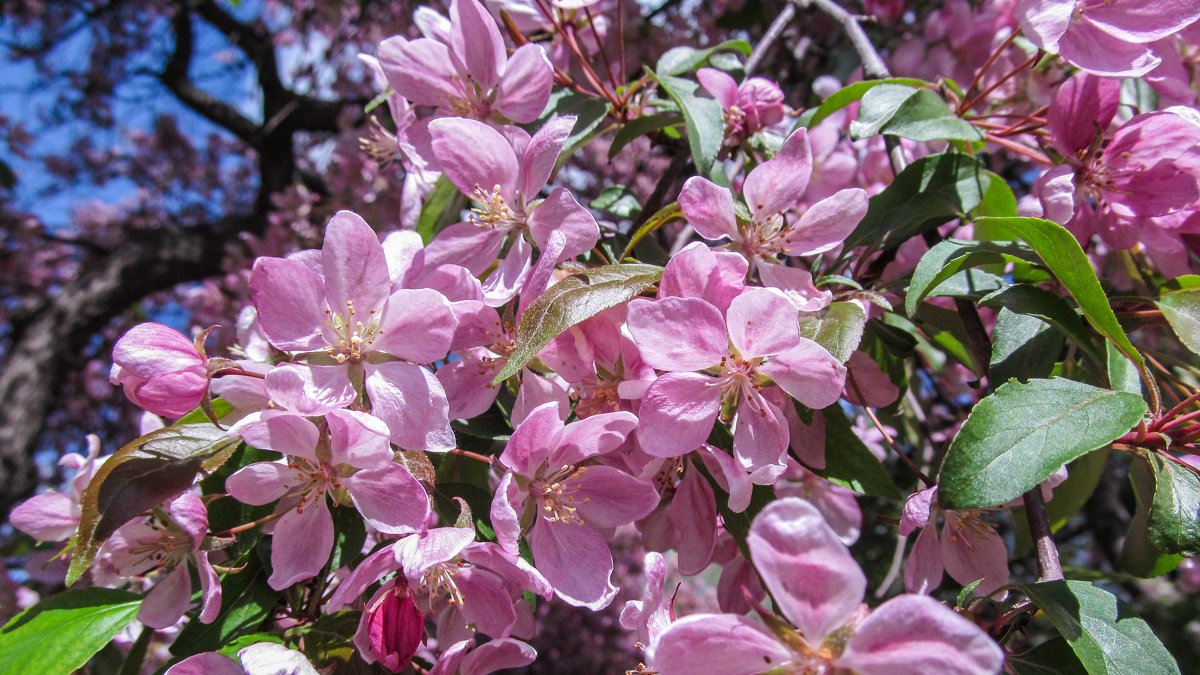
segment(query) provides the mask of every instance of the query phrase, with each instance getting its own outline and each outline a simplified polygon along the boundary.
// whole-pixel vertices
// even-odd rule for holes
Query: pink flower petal
[[[609,453],[621,446],[629,435],[638,425],[638,418],[629,412],[614,412],[594,415],[565,426],[554,441],[555,447],[548,461],[553,465],[575,465],[589,458]]]
[[[835,533],[829,528],[820,512],[808,502],[797,498],[788,498],[773,502],[761,511],[752,524],[747,542],[752,560],[785,616],[792,621],[810,644],[818,644],[829,633],[849,620],[862,602],[866,586],[866,577]]]
[[[386,425],[378,418],[363,412],[343,410],[329,412],[326,417],[330,435],[330,465],[346,464],[361,469],[374,469],[389,465],[393,460],[393,454],[389,442],[389,431]]]
[[[391,441],[403,449],[444,452],[456,446],[448,415],[449,407],[444,390],[434,375],[424,368],[409,363],[390,362],[367,366],[365,386],[372,405],[372,413],[384,421],[391,432]]]
[[[722,357],[727,356],[729,340],[724,318],[716,307],[701,299],[668,297],[655,301],[636,299],[629,304],[627,324],[646,364],[659,370],[678,371],[690,371],[703,369],[718,365]]]
[[[523,124],[535,121],[547,105],[553,82],[553,69],[542,47],[537,44],[530,43],[517,48],[508,60],[498,86],[494,106],[495,110],[514,122]]]
[[[226,479],[225,488],[228,493],[242,503],[256,506],[268,504],[284,496],[291,487],[297,487],[307,482],[307,476],[298,470],[277,462],[259,462],[243,467]]]
[[[519,206],[512,203],[520,170],[518,159],[510,142],[493,128],[481,122],[466,118],[455,117],[436,119],[429,124],[433,151],[444,174],[464,195],[475,198],[476,188],[490,194],[495,186],[500,186],[500,195],[509,202],[510,207]]]
[[[759,368],[761,372],[768,374],[782,389],[809,408],[822,409],[838,401],[845,383],[846,368],[816,342],[802,338],[798,347],[773,357]]]
[[[319,439],[319,431],[313,423],[298,415],[280,411],[264,411],[256,422],[251,418],[245,418],[248,423],[244,427],[240,424],[231,430],[239,433],[247,444],[260,449],[264,449],[304,458],[316,462],[315,449]]]
[[[841,244],[856,227],[866,214],[868,206],[867,195],[864,190],[857,188],[848,188],[839,191],[811,206],[788,232],[784,253],[791,256],[812,255],[828,251]]]
[[[714,379],[700,373],[667,373],[656,379],[647,390],[639,409],[639,423],[636,433],[640,447],[651,456],[665,458],[681,456],[695,450],[708,438],[720,408],[721,394],[719,387],[712,386]]]
[[[327,306],[323,291],[323,282],[315,272],[301,263],[289,259],[261,257],[256,260],[251,272],[249,287],[254,304],[257,309],[259,323],[264,333],[273,345],[285,351],[309,351],[324,347],[326,343],[322,330],[326,317],[324,310]]]
[[[798,321],[799,312],[787,296],[780,290],[768,288],[757,288],[749,290],[733,299],[726,314],[730,341],[744,359],[749,359],[773,355],[795,348],[800,343],[800,333]]]
[[[613,565],[611,554],[603,536],[596,530],[586,526],[581,527],[570,523],[552,523],[539,519],[527,536],[535,565],[551,584],[560,598],[569,604],[598,611],[608,606],[618,590],[610,581]]]
[[[673,497],[669,510],[670,521],[679,532],[678,563],[679,573],[684,576],[693,576],[703,571],[712,560],[716,544],[717,530],[717,514],[715,498],[712,487],[697,469],[691,467],[685,474]]]
[[[349,380],[346,366],[304,366],[292,364],[283,364],[266,373],[265,386],[270,399],[287,410],[305,416],[319,416],[348,406],[358,394]],[[226,379],[238,379],[234,376]]]
[[[415,363],[430,363],[446,358],[457,322],[449,302],[440,292],[427,289],[401,289],[394,292],[387,300],[387,310],[381,325],[381,334],[370,347]]]
[[[777,668],[784,672],[784,668],[795,660],[795,655],[760,625],[745,617],[729,614],[698,614],[685,617],[671,624],[652,645],[649,656],[650,663],[659,675],[756,675]]]
[[[332,517],[322,494],[316,501],[305,504],[303,509],[293,509],[284,514],[277,523],[273,533],[271,557],[272,572],[267,584],[274,590],[282,590],[297,582],[310,578],[319,573],[329,559],[334,541],[334,529]]]
[[[907,592],[919,594],[930,594],[940,586],[944,572],[941,550],[935,526],[929,525],[920,531],[905,563],[904,572],[905,587]]]
[[[388,81],[398,94],[408,100],[421,105],[440,106],[449,106],[463,97],[461,89],[452,83],[458,74],[450,57],[450,49],[440,41],[424,38],[409,41],[399,36],[386,39],[380,43],[378,55],[379,61]]]
[[[187,565],[180,564],[161,578],[145,597],[137,615],[138,620],[152,628],[161,630],[174,625],[188,609],[191,596],[191,583]]]
[[[569,484],[578,491],[572,496],[585,525],[602,528],[615,527],[633,522],[647,515],[658,505],[659,495],[652,484],[634,477],[619,469],[601,465],[583,467],[576,478],[570,479]]]
[[[423,528],[429,513],[429,498],[423,487],[411,473],[400,464],[392,463],[382,468],[360,471],[342,480],[353,500],[355,506],[369,524],[376,529],[387,534],[403,534],[418,531]]]
[[[485,91],[494,87],[499,78],[501,69],[506,60],[504,41],[495,22],[485,8],[476,0],[453,0],[450,13],[453,18],[450,35],[452,47],[455,53],[461,56],[467,69],[466,73]]]
[[[924,675],[930,673],[953,675],[990,675],[1000,672],[1004,662],[1004,651],[977,626],[926,595],[903,595],[892,599],[880,606],[859,626],[835,665],[866,675]]]
[[[554,258],[556,262],[580,255],[588,251],[596,245],[600,235],[598,224],[590,212],[579,204],[566,188],[559,187],[553,190],[547,198],[536,205],[528,219],[530,234],[540,249],[546,250],[547,242],[551,232],[560,232],[564,238],[563,250]]]
[[[736,221],[733,196],[727,188],[721,187],[702,177],[694,176],[686,181],[679,197],[679,204],[684,216],[696,231],[706,239],[717,239],[728,237],[736,241],[741,238]]]
[[[390,280],[386,258],[376,232],[358,214],[343,210],[334,215],[327,226],[322,251],[325,296],[333,311],[344,313],[351,302],[361,321],[371,309],[381,309],[382,302],[390,290]]]
[[[806,190],[812,171],[812,155],[805,128],[800,128],[790,135],[774,158],[754,168],[746,178],[743,188],[743,194],[752,215],[752,220],[757,223],[763,222],[768,218],[791,208],[800,200]]]
[[[736,253],[713,249],[702,242],[694,242],[672,257],[665,266],[659,286],[658,297],[663,298],[672,296],[702,299],[717,307],[723,313],[727,310],[732,300],[744,290],[749,264],[745,257]]]

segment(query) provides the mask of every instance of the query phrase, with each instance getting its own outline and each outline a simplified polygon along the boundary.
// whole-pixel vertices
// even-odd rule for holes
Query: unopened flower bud
[[[159,323],[147,322],[133,327],[118,340],[113,351],[114,364],[110,374],[110,381],[123,387],[128,398],[141,408],[163,417],[179,417],[194,409],[202,400],[207,390],[209,381],[205,361],[192,340],[172,328]]]
[[[365,626],[372,656],[381,664],[393,672],[399,672],[409,666],[413,656],[424,639],[424,618],[405,586],[401,585],[387,590],[368,607]]]

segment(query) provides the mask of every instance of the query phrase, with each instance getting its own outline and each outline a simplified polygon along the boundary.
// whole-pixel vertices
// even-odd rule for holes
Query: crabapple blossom
[[[383,41],[379,47],[379,61],[387,80],[399,95],[416,104],[438,106],[443,113],[479,120],[500,120],[525,123],[534,121],[544,108],[549,97],[553,78],[552,68],[541,46],[531,43],[523,45],[508,56],[498,26],[478,0],[452,0],[450,8],[451,24],[445,41],[425,37],[411,40],[396,36]]]
[[[130,401],[150,412],[164,417],[179,417],[194,409],[203,399],[209,383],[206,362],[195,342],[173,329],[160,323],[148,322],[133,327],[118,340],[113,350],[113,364],[109,379],[115,384],[121,385]]]
[[[763,625],[735,614],[699,614],[678,619],[660,633],[649,651],[650,662],[660,675],[751,675],[768,672],[834,673],[843,668],[867,675],[914,674],[935,672],[968,675],[998,673],[1003,663],[1003,651],[980,628],[927,596],[903,595],[888,601],[868,614],[861,605],[867,581],[860,568],[814,506],[799,498],[785,498],[769,504],[753,521],[747,542],[753,562],[782,614],[796,629],[789,628],[776,618]]]
[[[498,462],[506,468],[492,503],[491,516],[499,544],[515,555],[519,537],[527,537],[536,569],[550,582],[559,598],[571,604],[597,610],[610,604],[617,591],[610,578],[613,567],[611,553],[599,528],[609,528],[633,522],[649,513],[659,501],[653,486],[615,467],[595,463],[624,445],[627,436],[638,424],[638,418],[627,412],[603,413],[564,426],[555,402],[537,407],[514,431]]]
[[[242,468],[228,478],[225,487],[234,498],[247,504],[261,505],[280,500],[278,509],[284,512],[275,526],[270,586],[278,590],[315,575],[326,564],[333,546],[334,524],[326,502],[327,493],[337,503],[352,503],[369,523],[379,531],[397,534],[421,530],[429,513],[429,501],[424,489],[404,466],[394,461],[389,444],[387,427],[376,417],[341,409],[327,413],[323,430],[304,417],[280,411],[268,411],[247,417],[231,431],[240,434],[249,445],[288,454],[288,462],[258,462]]]
[[[138,619],[151,628],[162,629],[174,625],[187,611],[192,594],[189,567],[196,567],[201,584],[203,607],[198,619],[203,623],[211,623],[216,619],[221,605],[221,589],[219,580],[208,559],[208,551],[202,550],[201,546],[207,533],[208,520],[207,511],[200,498],[190,492],[185,492],[148,520],[126,524],[117,530],[105,545],[108,561],[122,577],[142,576],[158,570],[163,573],[138,610]]]

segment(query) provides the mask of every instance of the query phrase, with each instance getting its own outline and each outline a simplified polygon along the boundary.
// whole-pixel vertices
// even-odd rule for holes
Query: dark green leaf
[[[460,221],[462,212],[467,200],[445,176],[441,175],[437,180],[431,192],[426,198],[421,210],[416,228],[416,232],[421,236],[423,243],[427,245],[440,231],[451,225]]]
[[[1118,561],[1119,568],[1138,577],[1149,578],[1161,576],[1173,570],[1182,561],[1182,556],[1161,551],[1150,540],[1148,524],[1156,490],[1156,460],[1144,454],[1137,454],[1132,462],[1129,473],[1136,503],[1135,512],[1130,522]]]
[[[240,636],[258,631],[270,615],[277,601],[276,593],[267,584],[268,573],[255,557],[251,555],[244,569],[238,572],[225,574],[221,581],[221,608],[217,617],[212,623],[204,624],[197,620],[190,621],[179,634],[170,648],[171,655],[181,658],[208,651],[216,651]]]
[[[574,92],[568,92],[558,97],[554,104],[553,111],[555,116],[573,115],[577,118],[570,134],[564,143],[559,159],[560,163],[589,141],[607,115],[610,105],[600,97]]]
[[[857,119],[850,124],[849,132],[852,138],[858,140],[881,133],[922,141],[945,139],[968,141],[978,141],[983,139],[982,135],[973,125],[957,116],[935,91],[925,88],[915,88],[899,84],[882,84],[867,91],[862,97]]]
[[[129,443],[111,456],[96,473],[81,498],[81,512],[78,536],[66,582],[72,585],[91,564],[101,544],[120,526],[166,500],[171,499],[191,486],[200,472],[216,470],[230,456],[241,441],[209,422],[171,426],[150,433]]]
[[[1023,585],[1019,588],[1037,605],[1071,647],[1088,673],[1111,675],[1177,675],[1180,671],[1174,659],[1147,625],[1128,604],[1108,592],[1082,581],[1053,581]]]
[[[125,591],[103,588],[88,588],[68,591],[51,596],[17,615],[0,630],[0,673],[11,675],[66,675],[84,666],[90,658],[135,619],[143,597]]]
[[[825,453],[826,465],[824,469],[813,471],[818,475],[861,494],[895,500],[902,500],[902,495],[891,479],[886,468],[858,438],[845,414],[837,403],[822,411],[825,427],[826,444]]]
[[[834,93],[824,100],[821,105],[809,114],[806,110],[806,116],[801,117],[802,125],[811,129],[836,111],[840,110],[861,99],[869,91],[875,87],[886,84],[896,84],[917,87],[929,84],[921,80],[909,78],[891,78],[889,79],[864,81],[851,84]]]
[[[593,268],[566,278],[553,285],[527,307],[518,327],[515,347],[506,364],[493,380],[494,387],[515,374],[551,340],[572,326],[605,310],[627,301],[653,287],[661,277],[662,268],[638,264],[621,264]]]
[[[680,116],[672,114],[660,114],[658,115],[644,115],[628,122],[617,132],[608,150],[608,158],[612,159],[629,143],[641,136],[660,129],[683,122]]]
[[[1051,292],[1030,285],[1016,284],[979,299],[979,307],[1001,307],[1016,313],[1031,316],[1047,322],[1075,341],[1095,362],[1098,367],[1103,361],[1090,333],[1076,311],[1061,297]]]
[[[1200,479],[1195,472],[1170,461],[1152,456],[1156,478],[1156,486],[1147,524],[1149,539],[1156,548],[1166,553],[1194,557],[1200,555]]]
[[[1107,372],[1108,387],[1114,390],[1130,392],[1140,396],[1143,392],[1143,386],[1136,366],[1118,350],[1112,342],[1106,342]]]
[[[968,298],[977,300],[1009,285],[1005,278],[977,269],[964,269],[954,274],[937,285],[926,293],[926,297],[945,297]]]
[[[304,653],[313,664],[323,663],[332,658],[339,658],[347,662],[352,658],[355,648],[352,642],[360,620],[362,612],[358,610],[350,610],[322,616],[311,624],[294,627],[287,632],[289,639],[303,641]]]
[[[866,320],[866,313],[862,306],[855,302],[835,302],[830,304],[821,318],[803,326],[802,331],[804,336],[817,342],[841,362],[845,362],[857,348],[862,338]]]
[[[1122,353],[1136,364],[1145,381],[1152,382],[1153,378],[1146,368],[1145,360],[1130,342],[1111,307],[1104,291],[1088,258],[1073,235],[1063,227],[1051,221],[1033,218],[997,218],[980,220],[1004,227],[1014,232],[1037,252],[1045,264],[1076,301],[1093,328],[1113,342]]]
[[[329,570],[336,570],[345,566],[354,566],[361,554],[366,537],[366,528],[362,515],[354,508],[350,506],[337,506],[330,510],[333,518],[335,535],[334,544],[329,562]]]
[[[929,340],[944,352],[969,369],[977,376],[982,376],[985,364],[976,361],[963,320],[957,311],[930,304],[923,308],[916,323]]]
[[[876,244],[879,249],[891,248],[964,214],[977,206],[990,185],[990,177],[975,158],[958,153],[946,153],[918,159],[903,170],[887,188],[871,198],[867,214],[846,240],[844,246],[846,250],[868,243]]]
[[[1015,242],[984,242],[950,239],[938,243],[923,255],[914,271],[907,293],[905,304],[906,313],[910,318],[915,316],[918,304],[937,286],[964,268],[1019,260],[1029,262],[1038,262],[1037,256],[1028,246]]]
[[[997,316],[993,332],[993,339],[989,373],[990,380],[994,382],[1005,382],[1012,378],[1024,381],[1033,378],[1044,378],[1050,375],[1063,345],[1063,337],[1059,332],[1052,330],[1050,324],[1034,316],[1015,313],[1003,306]]]
[[[1038,485],[1060,466],[1108,443],[1126,433],[1142,419],[1147,406],[1140,396],[1093,387],[1069,379],[1033,379],[1027,383],[1007,382],[977,404],[951,443],[941,469],[939,500],[944,507],[952,509],[983,508],[1007,503]]]
[[[721,50],[736,50],[749,57],[752,51],[752,46],[746,40],[728,40],[710,48],[700,49],[685,46],[675,47],[666,51],[659,59],[654,70],[661,75],[674,76],[690,72],[702,66],[714,52]]]
[[[1013,667],[1018,675],[1086,675],[1087,671],[1066,640],[1059,636],[1021,654],[1010,654],[1007,658],[1007,664]]]
[[[1182,343],[1194,353],[1200,353],[1200,288],[1191,288],[1162,295],[1156,303],[1173,331]]]
[[[636,197],[624,186],[612,185],[604,188],[598,196],[589,203],[590,208],[606,211],[620,218],[634,218],[641,212],[641,206]]]
[[[707,176],[710,172],[723,144],[725,132],[724,113],[719,103],[715,99],[698,97],[696,93],[699,86],[695,82],[665,75],[659,77],[652,70],[650,74],[677,105],[683,115],[692,156],[698,175]]]

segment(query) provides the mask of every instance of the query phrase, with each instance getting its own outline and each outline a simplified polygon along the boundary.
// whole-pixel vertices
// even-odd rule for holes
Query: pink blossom
[[[450,226],[438,234],[426,249],[426,264],[458,263],[477,275],[483,273],[497,258],[506,242],[509,249],[502,263],[483,283],[489,303],[497,306],[510,300],[524,285],[530,272],[530,250],[523,237],[527,236],[545,253],[555,230],[563,235],[562,250],[552,257],[552,264],[592,249],[600,235],[594,217],[576,201],[566,188],[555,188],[545,199],[538,198],[575,123],[573,115],[555,118],[530,138],[518,129],[511,130],[507,137],[489,126],[467,118],[447,118],[430,123],[433,151],[447,178],[464,194],[479,203],[469,221]]]
[[[533,662],[537,655],[535,650],[527,644],[518,640],[506,638],[493,640],[476,646],[474,642],[465,640],[452,644],[441,656],[433,668],[429,671],[429,675],[485,675],[502,669],[521,668]]]
[[[629,304],[628,325],[646,364],[666,372],[650,385],[641,401],[637,437],[644,450],[657,457],[675,457],[696,449],[708,436],[717,417],[734,424],[734,454],[745,469],[754,470],[773,464],[781,466],[788,443],[787,423],[781,408],[784,399],[771,385],[776,384],[803,404],[819,410],[839,399],[846,369],[818,344],[799,335],[798,310],[782,292],[774,289],[759,288],[747,291],[732,300],[726,313],[700,298],[667,297],[652,301],[637,298]]]
[[[732,192],[702,177],[694,176],[686,182],[679,196],[679,203],[684,215],[700,235],[708,239],[730,238],[733,248],[755,263],[775,263],[775,255],[796,256],[816,254],[832,249],[846,238],[866,213],[867,203],[866,192],[857,188],[844,189],[812,205],[800,218],[789,221],[786,213],[798,206],[807,188],[812,172],[812,154],[806,129],[799,129],[791,134],[774,157],[751,170],[744,182],[742,192],[750,212],[749,221],[739,226]]]
[[[444,359],[458,324],[447,299],[435,290],[403,288],[393,291],[387,258],[375,232],[358,215],[342,210],[330,220],[319,262],[313,254],[292,259],[258,258],[251,273],[250,287],[263,331],[274,346],[305,362],[308,372],[294,369],[274,376],[272,396],[292,400],[297,412],[313,414],[343,406],[362,392],[350,382],[362,382],[374,414],[388,424],[393,442],[406,449],[440,451],[454,447],[445,393],[432,373],[418,365]]]
[[[660,675],[751,675],[768,671],[830,672],[842,668],[866,675],[937,673],[968,675],[998,673],[1003,663],[1003,651],[980,628],[927,596],[903,595],[886,602],[864,618],[861,606],[867,578],[812,504],[797,498],[787,498],[769,504],[753,521],[747,543],[755,565],[781,612],[795,627],[795,631],[779,626],[771,630],[742,616],[731,614],[699,614],[677,620],[658,636],[650,649],[650,662]]]
[[[118,340],[113,349],[113,365],[110,375],[111,382],[122,386],[128,398],[141,408],[165,417],[179,417],[194,409],[204,397],[209,383],[205,360],[200,353],[195,342],[173,329],[160,323],[148,322],[133,327]]]
[[[498,462],[508,469],[496,490],[490,513],[499,544],[515,555],[519,537],[526,536],[537,568],[551,584],[559,597],[571,604],[597,610],[609,605],[617,590],[610,581],[613,564],[610,550],[600,529],[631,523],[649,513],[658,502],[658,494],[651,485],[615,467],[594,463],[620,447],[639,422],[633,414],[622,412],[599,414],[564,426],[555,403],[540,405],[516,428]]]
[[[363,413],[341,410],[326,414],[327,440],[322,440],[322,430],[304,417],[276,410],[253,414],[231,429],[252,446],[288,454],[288,463],[260,462],[243,467],[226,480],[226,489],[237,500],[256,506],[280,500],[279,509],[286,510],[274,528],[270,587],[280,590],[317,574],[327,561],[333,545],[333,521],[326,502],[326,493],[338,503],[352,502],[370,525],[380,531],[396,534],[421,530],[430,510],[426,491],[404,466],[394,461],[388,441],[388,429],[379,419]]]
[[[911,593],[930,593],[940,585],[944,571],[963,587],[981,579],[974,593],[987,596],[1009,582],[1008,551],[1003,540],[991,525],[981,519],[979,510],[943,510],[936,506],[936,486],[915,493],[906,500],[900,526],[900,534],[908,535],[918,528],[922,528],[906,562],[904,576],[906,589]],[[945,517],[939,538],[936,524],[939,513]]]
[[[493,120],[526,123],[534,121],[546,106],[553,81],[552,68],[541,46],[531,43],[521,46],[509,57],[497,24],[477,0],[452,0],[450,8],[451,23],[443,41],[425,37],[410,41],[398,35],[384,40],[379,46],[379,62],[388,81],[399,95],[419,105],[439,106],[443,113],[481,120]]]
[[[41,541],[65,541],[73,536],[78,528],[81,511],[81,497],[91,479],[104,460],[98,460],[100,448],[100,438],[89,434],[86,439],[88,450],[86,457],[75,453],[69,453],[60,458],[59,465],[65,468],[74,470],[75,474],[70,481],[68,493],[50,492],[34,496],[18,504],[9,514],[9,522],[17,529]]]
[[[758,131],[779,124],[784,118],[783,93],[775,83],[761,77],[750,77],[739,86],[731,76],[722,71],[708,67],[697,70],[699,83],[720,102],[725,115],[726,143],[736,147]]]
[[[140,576],[159,571],[164,573],[142,603],[137,618],[152,628],[163,629],[174,625],[188,609],[192,593],[188,567],[195,566],[200,579],[203,604],[199,619],[202,623],[210,623],[216,619],[221,605],[221,587],[215,572],[208,560],[208,552],[200,549],[208,527],[207,511],[199,498],[190,492],[185,492],[170,503],[165,511],[159,511],[149,521],[133,522],[120,527],[103,546],[109,561],[123,577]]]
[[[1099,75],[1119,77],[1140,77],[1156,67],[1162,61],[1147,45],[1176,33],[1200,18],[1200,4],[1190,0],[1172,0],[1149,3],[1139,0],[1019,0],[1015,13],[1025,35],[1040,48],[1050,53],[1059,53],[1062,58],[1084,70]]]

